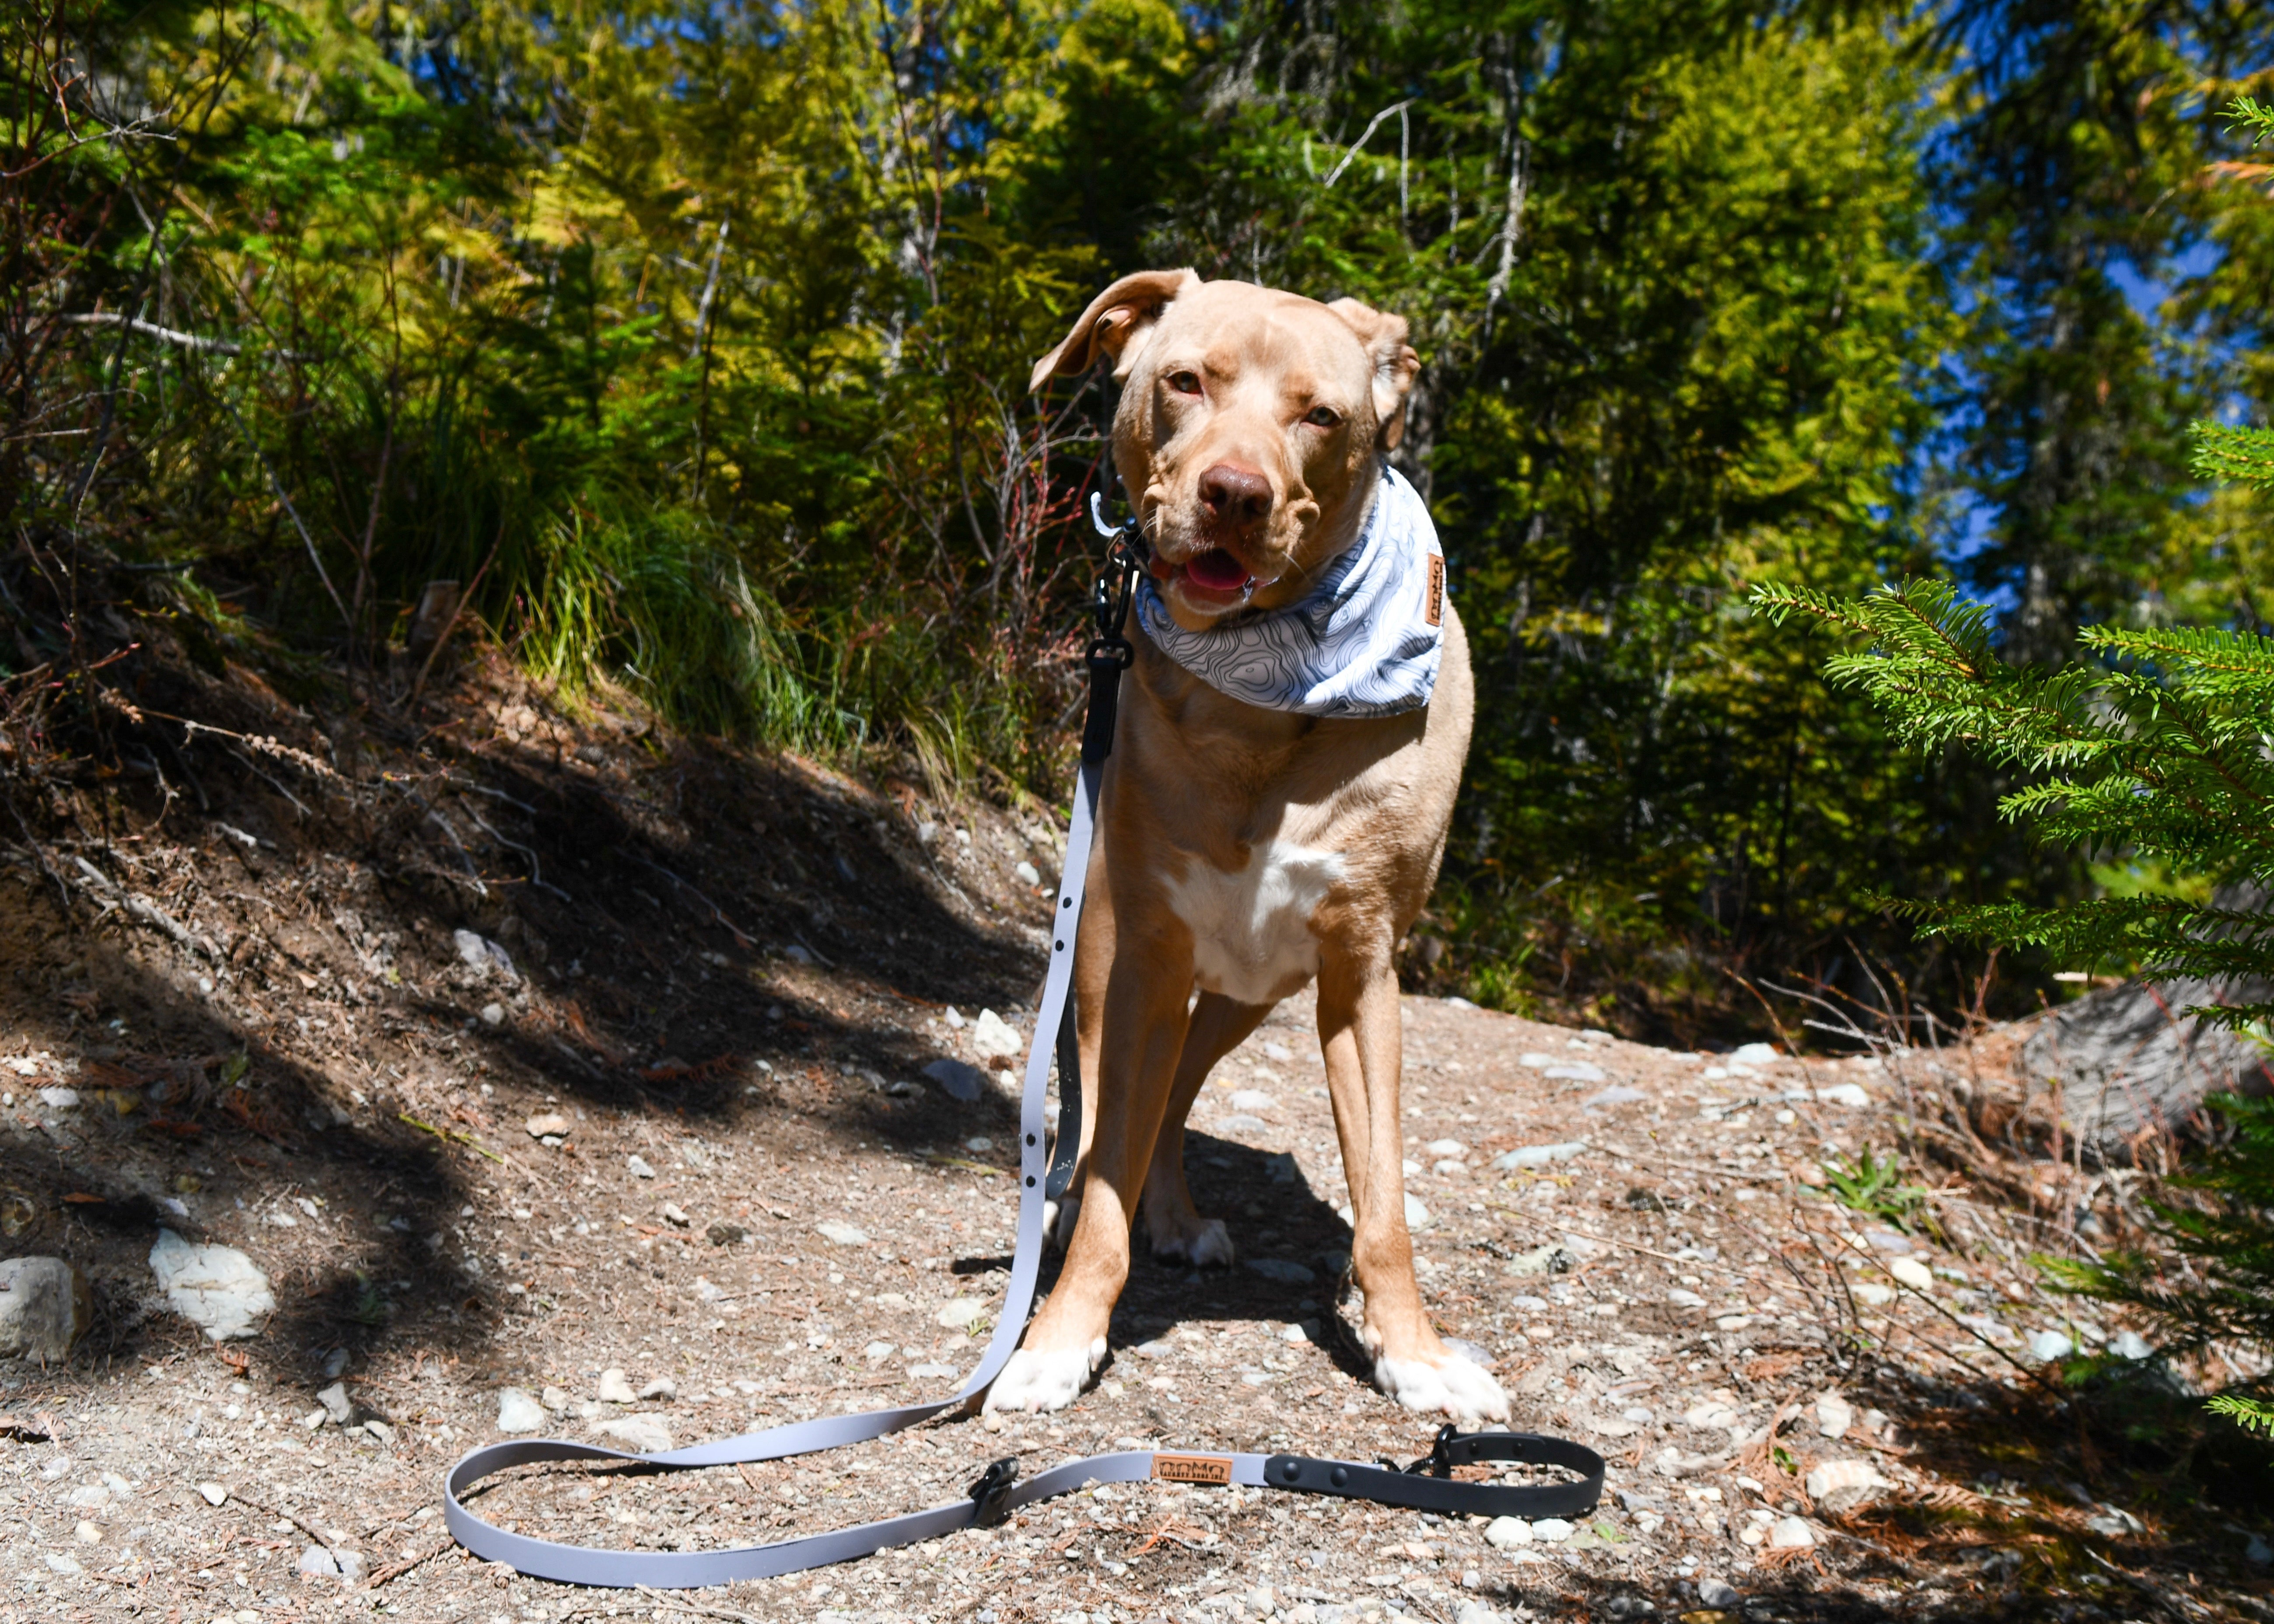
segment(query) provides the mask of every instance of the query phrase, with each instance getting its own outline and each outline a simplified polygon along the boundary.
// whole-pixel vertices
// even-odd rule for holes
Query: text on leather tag
[[[1201,1485],[1227,1485],[1231,1483],[1232,1462],[1229,1458],[1218,1456],[1155,1454],[1152,1476],[1157,1479]]]
[[[1441,554],[1430,553],[1427,560],[1429,576],[1426,598],[1426,616],[1427,624],[1434,628],[1442,624],[1445,579],[1445,561]]]

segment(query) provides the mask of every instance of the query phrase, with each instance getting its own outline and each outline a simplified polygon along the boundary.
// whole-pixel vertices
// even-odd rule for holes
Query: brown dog
[[[1069,1254],[1054,1290],[985,1401],[988,1410],[1051,1410],[1071,1403],[1103,1358],[1111,1312],[1126,1279],[1139,1194],[1154,1252],[1204,1264],[1232,1261],[1224,1225],[1196,1214],[1182,1173],[1183,1121],[1211,1068],[1284,999],[1317,979],[1316,1019],[1354,1215],[1353,1267],[1365,1300],[1362,1334],[1382,1390],[1413,1410],[1504,1421],[1508,1402],[1489,1374],[1442,1343],[1422,1310],[1405,1222],[1400,1105],[1401,1030],[1393,950],[1420,909],[1440,863],[1470,733],[1473,700],[1465,637],[1448,607],[1437,684],[1427,707],[1385,718],[1317,718],[1243,703],[1196,678],[1140,634],[1106,775],[1077,958],[1084,1139],[1075,1201],[1059,1216]],[[1291,605],[1362,532],[1419,365],[1402,320],[1345,299],[1333,304],[1183,270],[1128,275],[1101,294],[1035,372],[1032,386],[1086,371],[1102,349],[1123,384],[1112,451],[1153,551],[1153,574],[1171,619],[1201,634],[1238,614]]]

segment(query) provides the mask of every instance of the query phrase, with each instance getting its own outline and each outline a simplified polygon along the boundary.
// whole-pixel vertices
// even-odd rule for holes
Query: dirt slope
[[[2100,1454],[2032,1362],[2031,1338],[2109,1342],[2033,1291],[2034,1221],[1954,1187],[1938,1195],[1941,1241],[1857,1214],[1811,1190],[1819,1159],[1889,1143],[1926,1071],[1674,1054],[1419,997],[1406,1001],[1409,1141],[1425,1289],[1445,1329],[1487,1350],[1528,1427],[1584,1438],[1611,1458],[1614,1498],[1566,1538],[1290,1497],[1148,1485],[1039,1506],[1005,1527],[824,1572],[675,1600],[576,1591],[474,1564],[440,1538],[435,1485],[447,1463],[496,1431],[508,1388],[565,1436],[640,1420],[680,1441],[947,1391],[975,1357],[1008,1278],[1014,1103],[999,1087],[960,1104],[922,1074],[942,1057],[978,1063],[981,1009],[1028,1034],[1040,936],[1059,837],[1044,810],[963,803],[679,741],[626,709],[567,716],[503,672],[479,671],[431,717],[305,710],[241,673],[141,702],[209,725],[123,783],[60,771],[0,880],[0,1204],[5,1254],[64,1257],[92,1282],[94,1324],[67,1364],[0,1365],[1,1617],[562,1619],[588,1616],[1056,1619],[1571,1616],[2265,1618],[2245,1521]],[[1349,1341],[1341,1175],[1307,1012],[1291,1004],[1224,1064],[1194,1113],[1194,1195],[1231,1223],[1243,1266],[1202,1274],[1139,1262],[1100,1384],[1064,1415],[994,1426],[960,1417],[830,1456],[702,1475],[531,1472],[484,1497],[489,1516],[585,1543],[687,1549],[767,1539],[954,1499],[984,1460],[1015,1451],[1029,1469],[1124,1443],[1412,1458],[1433,1430],[1372,1392]],[[275,1304],[251,1338],[214,1344],[166,1300],[148,1261],[162,1232],[241,1250],[267,1275]],[[1844,1462],[1860,1504],[1818,1476]]]

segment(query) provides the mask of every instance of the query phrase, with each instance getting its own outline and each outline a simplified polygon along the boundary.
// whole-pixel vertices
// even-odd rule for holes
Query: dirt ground
[[[1028,1036],[1060,826],[1031,801],[967,800],[673,738],[626,705],[563,710],[497,668],[477,668],[433,715],[305,709],[240,669],[138,696],[208,726],[122,782],[64,774],[0,861],[0,1252],[65,1258],[92,1283],[93,1324],[67,1363],[0,1365],[0,1619],[571,1618],[1434,1620],[1503,1619],[2270,1619],[2267,1513],[2097,1446],[2046,1343],[2121,1353],[2127,1335],[2039,1290],[2042,1215],[1954,1175],[1906,1229],[1828,1198],[1820,1164],[1894,1145],[1938,1079],[1930,1064],[1675,1053],[1415,996],[1405,1000],[1409,1175],[1423,1289],[1443,1329],[1485,1350],[1525,1428],[1580,1438],[1611,1462],[1603,1505],[1575,1526],[1497,1527],[1256,1490],[1105,1487],[1031,1507],[1003,1526],[806,1575],[680,1596],[580,1590],[471,1560],[440,1532],[440,1475],[517,1403],[568,1438],[638,1419],[681,1445],[796,1418],[945,1395],[975,1359],[1005,1289],[1015,1209],[1014,1101],[999,1085],[961,1104],[923,1075],[940,1058],[982,1064],[982,1010]],[[1006,1422],[958,1416],[822,1457],[693,1474],[542,1469],[495,1479],[479,1509],[523,1532],[628,1548],[695,1550],[773,1539],[956,1500],[987,1460],[1015,1452],[1025,1472],[1112,1447],[1264,1450],[1411,1460],[1434,1428],[1374,1393],[1352,1342],[1342,1176],[1307,1009],[1285,1005],[1221,1068],[1194,1110],[1189,1170],[1201,1211],[1228,1220],[1242,1263],[1203,1274],[1139,1258],[1099,1381],[1067,1412]],[[161,1292],[149,1258],[162,1232],[241,1250],[268,1277],[275,1304],[250,1338],[212,1342]]]

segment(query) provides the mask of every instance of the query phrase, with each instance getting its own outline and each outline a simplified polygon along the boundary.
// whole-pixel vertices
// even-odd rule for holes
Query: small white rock
[[[602,1372],[597,1388],[598,1398],[606,1402],[629,1404],[636,1402],[636,1395],[629,1384],[625,1372],[621,1367],[612,1367]]]
[[[990,1315],[989,1304],[972,1299],[959,1297],[951,1300],[940,1308],[935,1317],[936,1323],[946,1328],[966,1331]]]
[[[207,1481],[197,1485],[198,1492],[210,1506],[220,1507],[227,1501],[230,1492],[225,1485],[216,1481]]]
[[[677,1228],[688,1228],[692,1222],[688,1214],[674,1203],[666,1202],[661,1205],[660,1212],[668,1222]]]
[[[149,1265],[175,1311],[201,1327],[214,1342],[254,1336],[260,1329],[259,1321],[276,1309],[267,1277],[244,1252],[227,1246],[192,1244],[169,1229],[162,1229],[149,1255]]]
[[[840,1221],[831,1220],[815,1226],[817,1232],[833,1244],[850,1246],[866,1244],[870,1238],[866,1232],[855,1226]]]
[[[1536,1538],[1544,1543],[1561,1543],[1570,1538],[1576,1530],[1573,1523],[1560,1518],[1536,1519],[1532,1523],[1532,1531]]]
[[[670,1378],[666,1376],[653,1379],[641,1389],[638,1396],[644,1400],[672,1401],[677,1397],[676,1383]]]
[[[656,1176],[654,1169],[639,1155],[636,1154],[627,1158],[627,1169],[631,1176],[644,1179],[653,1179]]]
[[[503,1024],[506,1011],[501,1004],[493,1002],[484,1005],[479,1011],[479,1018],[485,1025],[493,1028],[499,1027]]]
[[[1030,887],[1040,884],[1041,876],[1035,865],[1029,861],[1022,861],[1015,865],[1015,871],[1020,881]]]
[[[598,1435],[642,1454],[653,1454],[671,1450],[674,1446],[673,1435],[659,1419],[646,1416],[631,1416],[603,1423],[595,1429]]]
[[[1404,1197],[1404,1214],[1409,1230],[1427,1229],[1432,1222],[1432,1216],[1427,1207],[1409,1192]]]
[[[1812,1530],[1804,1520],[1796,1515],[1787,1515],[1776,1521],[1769,1530],[1768,1542],[1772,1549],[1796,1549],[1811,1547],[1815,1543]]]
[[[1930,1266],[1915,1258],[1899,1257],[1887,1263],[1888,1273],[1896,1280],[1917,1291],[1925,1292],[1931,1289],[1934,1278]]]
[[[500,1391],[496,1430],[509,1434],[531,1433],[542,1430],[546,1424],[546,1410],[538,1401],[526,1391],[517,1387],[508,1387]]]
[[[1511,1516],[1501,1516],[1494,1519],[1487,1528],[1485,1538],[1495,1549],[1506,1550],[1532,1544],[1535,1537],[1534,1528],[1528,1521]]]
[[[1853,1407],[1837,1393],[1826,1393],[1816,1401],[1815,1410],[1819,1434],[1828,1439],[1839,1439],[1844,1436],[1854,1423]]]
[[[1024,1044],[1019,1034],[991,1010],[983,1010],[974,1026],[969,1041],[971,1049],[983,1059],[1011,1057],[1021,1053]]]
[[[1826,1461],[1810,1470],[1803,1483],[1811,1500],[1833,1515],[1840,1515],[1874,1500],[1894,1486],[1865,1461]]]

